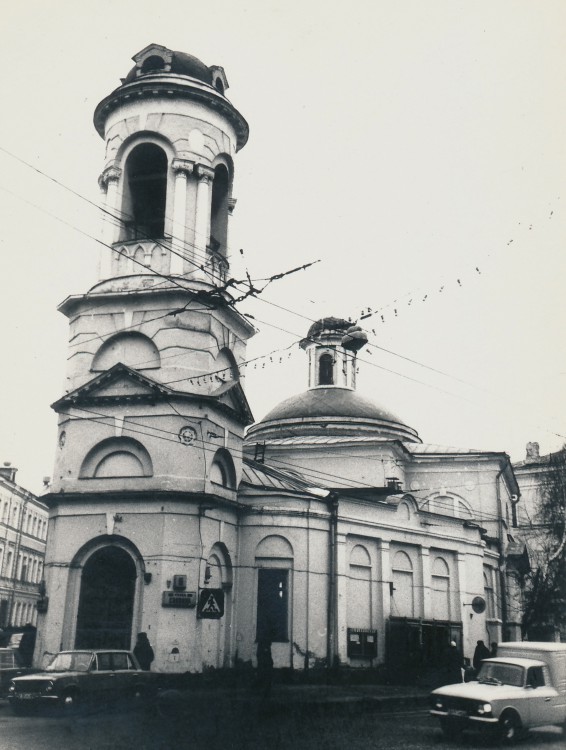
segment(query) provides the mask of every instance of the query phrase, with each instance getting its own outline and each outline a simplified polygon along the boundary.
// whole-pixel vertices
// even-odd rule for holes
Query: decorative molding
[[[118,182],[120,180],[122,173],[122,169],[116,166],[112,165],[104,169],[98,179],[99,186],[104,190],[107,190],[109,182],[114,181]]]
[[[171,167],[175,174],[181,173],[186,175],[187,177],[193,174],[196,165],[195,162],[188,160],[175,158],[172,162]]]
[[[199,182],[204,182],[209,183],[213,181],[214,175],[214,170],[207,166],[200,164],[196,164],[196,171]]]

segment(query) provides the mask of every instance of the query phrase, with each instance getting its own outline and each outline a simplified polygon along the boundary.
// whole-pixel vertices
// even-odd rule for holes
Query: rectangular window
[[[257,630],[256,635],[258,639],[270,637],[272,642],[288,642],[288,589],[289,571],[285,569],[273,569],[259,568],[258,574],[257,619]]]

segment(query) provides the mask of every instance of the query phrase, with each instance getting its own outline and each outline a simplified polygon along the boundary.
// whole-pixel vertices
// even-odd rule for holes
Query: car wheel
[[[451,740],[456,740],[460,738],[462,734],[463,729],[460,723],[454,721],[449,719],[440,719],[440,726],[443,734],[446,739]]]
[[[513,712],[508,712],[501,717],[499,721],[499,736],[502,742],[509,745],[517,741],[520,735],[522,727],[519,716]]]
[[[79,706],[80,702],[79,695],[75,692],[71,692],[63,695],[60,700],[59,705],[62,711],[66,714],[71,714],[76,712]]]

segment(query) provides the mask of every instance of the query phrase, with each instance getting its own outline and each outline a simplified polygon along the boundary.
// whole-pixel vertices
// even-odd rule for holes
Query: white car
[[[483,661],[477,680],[468,683],[448,685],[434,690],[431,695],[431,715],[438,718],[443,732],[448,736],[454,736],[468,728],[475,728],[498,737],[506,743],[513,743],[522,732],[532,727],[548,725],[560,725],[566,731],[566,644],[523,642],[499,644],[498,657]]]

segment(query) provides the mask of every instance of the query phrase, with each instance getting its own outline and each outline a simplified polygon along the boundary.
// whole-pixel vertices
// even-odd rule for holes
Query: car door
[[[528,668],[526,683],[526,689],[528,692],[528,700],[529,722],[530,726],[540,726],[561,723],[560,716],[562,712],[560,697],[557,690],[553,687],[550,681],[550,675],[547,666],[536,666]]]
[[[117,700],[129,697],[133,694],[135,672],[132,669],[132,663],[129,658],[129,654],[125,652],[115,652],[112,654],[113,664],[113,679],[115,696]]]
[[[100,703],[109,702],[113,702],[115,695],[115,686],[114,675],[111,652],[98,652],[96,655],[96,667],[90,671],[90,694],[93,701]]]

